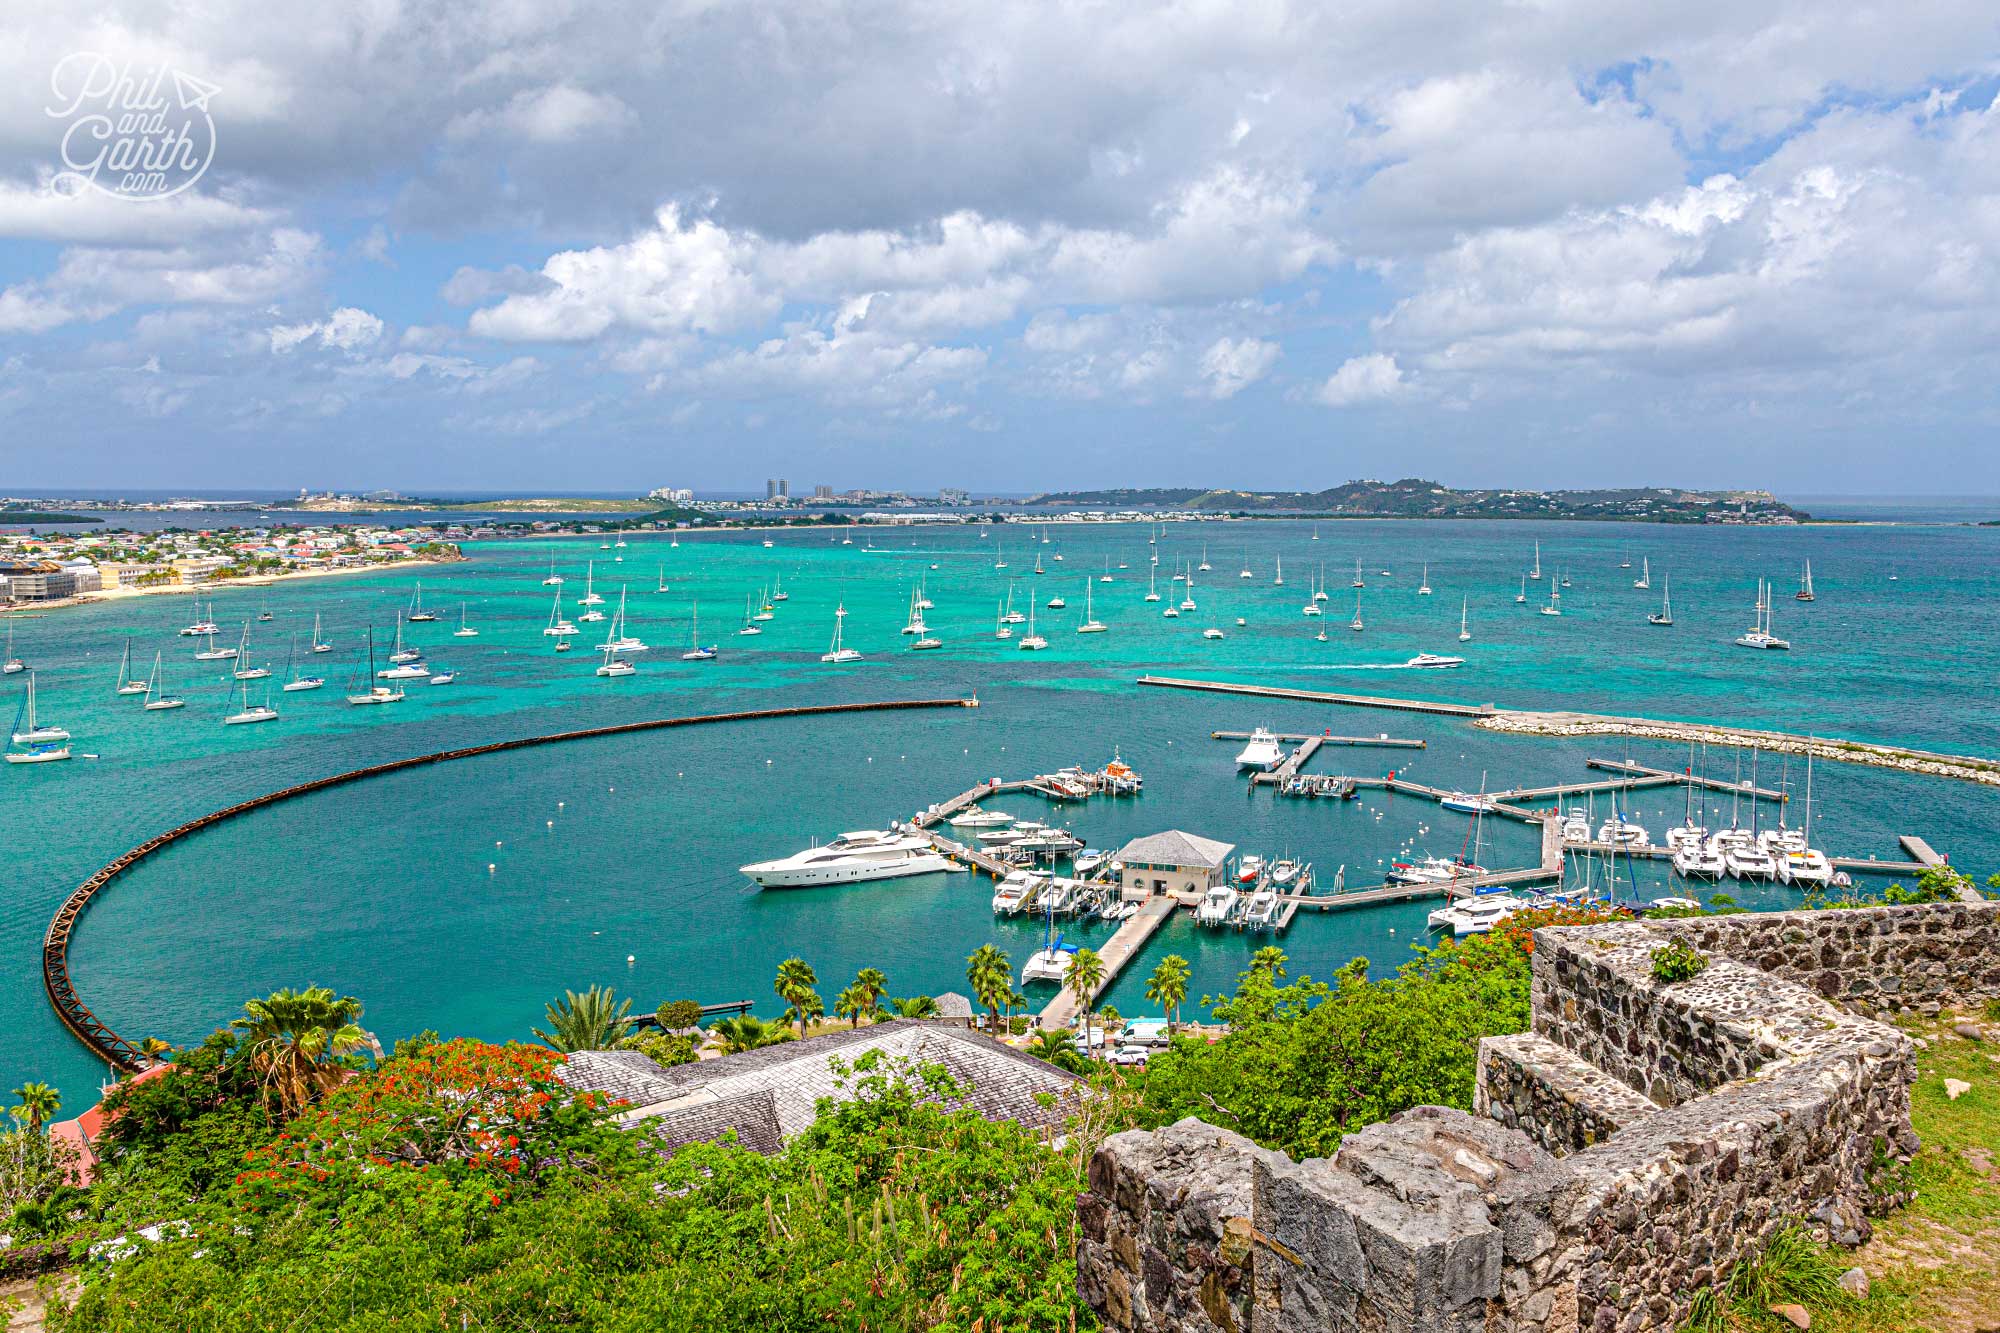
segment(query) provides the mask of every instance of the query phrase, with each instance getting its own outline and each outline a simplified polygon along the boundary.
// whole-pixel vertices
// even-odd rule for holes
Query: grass
[[[1764,1333],[1793,1327],[1766,1309],[1772,1303],[1796,1303],[1810,1310],[1814,1333],[1977,1333],[2000,1328],[2000,1043],[1973,1043],[1951,1036],[1948,1025],[1912,1030],[1932,1040],[1931,1050],[1918,1052],[1918,1079],[1912,1090],[1912,1122],[1924,1145],[1908,1171],[1918,1195],[1908,1206],[1878,1221],[1871,1243],[1853,1252],[1817,1246],[1797,1232],[1782,1234],[1759,1264],[1737,1269],[1725,1290],[1700,1292],[1685,1328],[1691,1333]],[[1858,1264],[1871,1278],[1870,1294],[1863,1300],[1852,1300],[1834,1284],[1841,1272]],[[1954,1102],[1944,1091],[1947,1077],[1972,1085]]]

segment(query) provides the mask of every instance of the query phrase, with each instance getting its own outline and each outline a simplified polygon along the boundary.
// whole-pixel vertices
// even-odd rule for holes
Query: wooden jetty
[[[1273,769],[1253,773],[1251,779],[1252,786],[1267,784],[1278,785],[1294,777],[1318,750],[1322,743],[1322,737],[1308,736]]]
[[[1419,749],[1427,748],[1427,741],[1422,739],[1400,738],[1383,735],[1372,737],[1336,736],[1329,733],[1272,733],[1272,737],[1278,741],[1292,743],[1315,739],[1325,746],[1339,746]],[[1222,740],[1250,740],[1254,733],[1241,731],[1212,731],[1211,738]]]
[[[1160,895],[1146,900],[1138,913],[1121,924],[1112,937],[1097,951],[1104,964],[1104,978],[1091,994],[1092,1003],[1110,987],[1124,967],[1136,957],[1145,944],[1174,913],[1178,903],[1170,896]],[[1076,1014],[1076,997],[1065,987],[1040,1012],[1037,1022],[1044,1030],[1067,1027]]]
[[[1475,705],[1307,690],[1284,687],[1266,686],[1152,676],[1138,677],[1139,685],[1269,698],[1381,708],[1391,710],[1473,718],[1493,716],[1498,711],[1491,705]]]
[[[1932,849],[1926,840],[1915,835],[1903,835],[1899,840],[1901,847],[1913,858],[1918,870],[1946,865],[1946,858]]]

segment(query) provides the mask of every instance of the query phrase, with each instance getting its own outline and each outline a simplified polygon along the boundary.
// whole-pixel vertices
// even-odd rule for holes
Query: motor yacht
[[[1443,669],[1464,666],[1466,658],[1425,652],[1408,659],[1404,665],[1409,668],[1430,669]]]
[[[1261,856],[1254,854],[1246,854],[1239,861],[1236,873],[1236,882],[1241,885],[1252,885],[1257,883],[1263,875],[1265,863]]]
[[[957,812],[948,821],[950,826],[958,828],[988,828],[1001,827],[1014,823],[1014,817],[1002,812],[985,810],[975,804]]]
[[[1088,877],[1104,865],[1110,854],[1104,850],[1086,849],[1078,850],[1073,859],[1072,866],[1075,873],[1080,876]]]
[[[742,866],[741,872],[764,888],[810,887],[900,877],[945,871],[949,867],[927,838],[893,829],[844,832],[828,843],[779,859]]]
[[[1225,925],[1234,914],[1239,898],[1238,891],[1227,883],[1209,888],[1196,910],[1196,922],[1203,925]]]
[[[1279,895],[1274,889],[1266,888],[1253,892],[1243,906],[1242,924],[1251,929],[1269,929],[1275,925],[1279,906]]]
[[[992,898],[992,908],[996,914],[1012,915],[1032,909],[1049,877],[1035,872],[1022,870],[1010,873],[1000,881]]]
[[[1237,768],[1265,771],[1275,768],[1284,758],[1283,749],[1272,732],[1262,727],[1256,727],[1247,745],[1236,757]]]
[[[1289,890],[1298,882],[1304,868],[1302,862],[1287,858],[1273,863],[1270,869],[1269,880],[1272,885],[1282,891]]]

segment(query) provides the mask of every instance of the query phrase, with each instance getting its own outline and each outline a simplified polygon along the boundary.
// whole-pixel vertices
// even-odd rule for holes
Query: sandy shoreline
[[[456,559],[413,557],[341,568],[300,570],[277,574],[248,575],[191,585],[174,585],[155,587],[120,587],[84,593],[72,598],[25,602],[10,606],[5,614],[12,616],[62,609],[93,603],[125,600],[150,596],[199,595],[219,589],[267,587],[309,579],[386,572],[461,562],[467,557],[461,556]]]

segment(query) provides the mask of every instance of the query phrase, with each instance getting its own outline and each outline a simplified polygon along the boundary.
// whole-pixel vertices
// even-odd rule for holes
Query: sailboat
[[[207,634],[207,646],[193,654],[196,661],[215,661],[235,659],[238,655],[238,649],[234,647],[216,648],[214,632],[212,628]]]
[[[1308,600],[1302,607],[1302,615],[1309,617],[1317,617],[1322,615],[1321,600],[1321,593],[1315,578],[1311,585],[1313,589]]]
[[[388,657],[388,661],[393,664],[399,664],[418,661],[422,655],[421,650],[404,644],[402,632],[403,618],[399,612],[395,637],[391,652]]]
[[[1432,589],[1428,583],[1428,567],[1427,562],[1423,566],[1423,570],[1422,581],[1416,595],[1432,596]]]
[[[1524,573],[1521,583],[1521,588],[1515,600],[1517,604],[1525,604],[1527,600],[1525,589],[1525,585],[1527,578]]]
[[[1358,632],[1363,631],[1365,627],[1362,615],[1360,591],[1357,591],[1355,601],[1355,613],[1353,618],[1349,623],[1350,630]]]
[[[1804,563],[1799,589],[1795,595],[1795,600],[1802,602],[1811,602],[1816,601],[1809,558]]]
[[[1537,540],[1534,545],[1534,561],[1533,566],[1527,575],[1528,580],[1541,581],[1543,576],[1539,556],[1539,543]]]
[[[1361,561],[1356,558],[1354,576],[1350,586],[1357,589],[1365,587]]]
[[[425,623],[437,621],[436,613],[423,609],[421,597],[421,581],[417,581],[407,619],[412,623]]]
[[[1282,556],[1278,555],[1275,560],[1275,570],[1273,586],[1283,586],[1284,582],[1282,570]]]
[[[1249,564],[1248,556],[1246,550],[1243,567],[1240,571],[1239,578],[1246,580],[1252,579],[1254,576]]]
[[[842,603],[837,604],[834,633],[830,650],[820,657],[821,663],[839,664],[859,660],[863,656],[856,650],[843,646],[843,624],[847,614]]]
[[[1552,583],[1549,592],[1549,600],[1540,610],[1540,614],[1547,616],[1559,616],[1563,614],[1559,606],[1560,592],[1557,586]]]
[[[296,644],[294,635],[288,656],[287,669],[288,680],[282,686],[282,692],[300,692],[321,688],[325,683],[323,678],[316,676],[301,677],[296,674],[294,665]]]
[[[1212,567],[1209,562],[1206,552],[1206,544],[1204,543],[1201,561],[1197,567],[1198,571],[1203,572],[1210,572]]]
[[[1462,598],[1461,619],[1461,629],[1457,640],[1462,643],[1470,641],[1471,637],[1467,622],[1469,598]]]
[[[996,610],[996,626],[994,634],[994,638],[1005,640],[1013,637],[1013,631],[1009,623],[1008,623],[1004,607]]]
[[[15,744],[36,744],[70,739],[70,733],[61,727],[44,725],[38,721],[36,707],[37,694],[36,673],[29,671],[23,705],[18,713],[12,738]]]
[[[704,647],[699,641],[698,601],[692,605],[691,624],[691,649],[680,656],[682,661],[711,661],[717,658],[717,648],[713,645]]]
[[[1157,591],[1156,582],[1156,566],[1149,569],[1149,589],[1143,600],[1149,603],[1158,602],[1161,596]]]
[[[789,594],[782,589],[782,575],[780,574],[774,580],[774,584],[770,599],[773,602],[783,602],[789,600]]]
[[[595,673],[598,677],[613,678],[629,676],[636,674],[636,668],[632,663],[617,655],[612,642],[608,641],[599,648],[604,656],[604,661],[596,668]]]
[[[1193,590],[1194,586],[1191,574],[1186,577],[1183,600],[1179,603],[1181,611],[1191,611],[1197,609],[1197,605],[1193,597]]]
[[[541,581],[543,586],[560,587],[564,581],[562,577],[556,573],[555,554],[552,548],[550,555],[550,574]]]
[[[763,629],[755,622],[754,613],[754,600],[746,595],[746,617],[743,626],[738,630],[739,636],[761,635]]]
[[[331,645],[321,639],[321,617],[316,613],[310,651],[314,653],[323,653],[331,651]]]
[[[556,637],[559,641],[577,633],[576,626],[561,615],[559,591],[553,599],[549,622],[543,632],[546,637]]]
[[[135,679],[130,675],[131,647],[129,637],[125,645],[117,679],[115,694],[123,696],[148,693],[151,682]]]
[[[147,682],[147,696],[142,706],[145,711],[162,711],[184,707],[186,701],[178,696],[165,695],[161,682],[161,654],[156,651],[156,660],[151,674]]]
[[[1110,568],[1110,559],[1107,555],[1105,563],[1105,570],[1098,580],[1101,583],[1108,584],[1114,581]]]
[[[1650,568],[1649,557],[1642,557],[1642,573],[1640,578],[1634,581],[1633,588],[1640,590],[1650,590]]]
[[[627,588],[621,585],[620,598],[617,612],[606,640],[614,651],[621,654],[639,653],[650,651],[649,646],[630,632],[627,617]]]
[[[1670,596],[1671,592],[1670,574],[1664,579],[1662,608],[1659,612],[1647,615],[1648,624],[1665,627],[1673,625]]]
[[[1078,625],[1076,632],[1080,634],[1101,633],[1106,632],[1108,627],[1094,617],[1091,594],[1091,585],[1086,581],[1086,615],[1084,621]]]
[[[664,571],[664,564],[662,563],[659,567],[656,590],[657,593],[665,593],[669,591],[668,585],[665,578]]]
[[[1318,527],[1316,524],[1311,537],[1311,540],[1316,542],[1320,539]]]
[[[1330,601],[1330,596],[1326,589],[1326,580],[1323,561],[1318,568],[1315,589],[1312,600],[1317,603],[1325,603]]]
[[[242,683],[242,701],[239,711],[225,716],[223,720],[224,725],[232,725],[260,723],[278,719],[278,712],[267,702],[252,705],[249,701],[247,694],[248,684],[247,680]]]
[[[602,596],[594,593],[594,561],[589,561],[587,565],[586,580],[586,592],[584,596],[578,599],[578,604],[584,606],[591,607],[602,605],[605,600]]]
[[[247,650],[248,622],[245,622],[236,656],[238,666],[233,672],[233,677],[240,681],[267,678],[272,674],[267,666],[248,666],[242,665],[248,661]]]
[[[1772,599],[1769,584],[1760,578],[1758,588],[1758,598],[1755,606],[1756,618],[1751,629],[1733,641],[1736,645],[1754,649],[1771,650],[1790,650],[1790,642],[1777,637],[1772,632]]]
[[[466,622],[465,604],[461,602],[461,626],[453,632],[453,636],[464,638],[477,637],[479,633],[477,629],[470,627]]]
[[[10,615],[7,619],[7,644],[4,665],[0,665],[0,674],[15,674],[27,669],[25,662],[16,656],[13,647],[13,619]]]
[[[1031,590],[1030,607],[1027,623],[1029,632],[1020,640],[1018,646],[1020,650],[1035,651],[1046,649],[1048,645],[1046,639],[1038,634],[1035,628],[1033,604],[1033,595]]]
[[[372,625],[366,634],[366,673],[357,685],[351,685],[345,699],[351,705],[371,705],[393,703],[404,699],[405,695],[401,686],[386,686],[372,683],[376,677]]]

